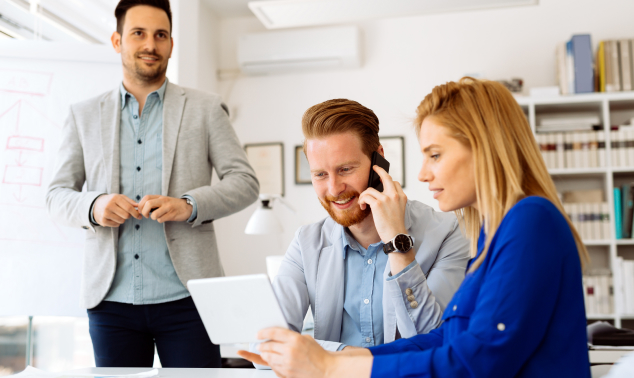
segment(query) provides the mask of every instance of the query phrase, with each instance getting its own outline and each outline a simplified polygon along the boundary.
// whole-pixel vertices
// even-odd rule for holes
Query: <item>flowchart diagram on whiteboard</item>
[[[1,42],[0,47],[0,316],[40,316],[44,315],[79,316],[86,314],[79,306],[79,299],[85,230],[65,227],[52,221],[47,212],[45,199],[48,186],[54,172],[57,154],[61,144],[61,133],[70,105],[116,88],[122,79],[119,57],[106,46],[72,45],[37,42],[30,45]]]

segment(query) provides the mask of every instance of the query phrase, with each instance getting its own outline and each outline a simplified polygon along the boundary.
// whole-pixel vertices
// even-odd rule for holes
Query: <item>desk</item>
[[[275,373],[270,370],[242,369],[217,369],[189,368],[159,368],[159,378],[272,378],[276,377]],[[86,368],[64,372],[67,374],[105,374],[103,375],[112,374],[118,375],[127,374],[135,374],[151,370],[151,368]]]

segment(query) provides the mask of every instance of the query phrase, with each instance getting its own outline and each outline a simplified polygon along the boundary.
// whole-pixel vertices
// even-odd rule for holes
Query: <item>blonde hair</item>
[[[556,188],[548,172],[525,115],[509,91],[500,83],[464,77],[458,83],[451,82],[435,87],[418,106],[415,127],[418,135],[424,118],[431,117],[437,123],[447,128],[452,136],[472,150],[474,162],[476,194],[478,209],[470,206],[455,211],[461,225],[470,240],[472,257],[476,256],[479,233],[483,223],[486,236],[483,252],[471,266],[470,271],[476,270],[482,263],[485,258],[492,239],[506,213],[520,200],[527,196],[540,196],[552,202],[565,217],[574,237],[582,267],[589,263],[589,255],[578,233],[567,216],[558,198]]]

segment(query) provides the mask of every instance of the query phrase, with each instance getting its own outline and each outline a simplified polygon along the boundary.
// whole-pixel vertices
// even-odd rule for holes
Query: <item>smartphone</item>
[[[371,167],[369,176],[368,187],[374,188],[380,192],[383,192],[384,188],[383,183],[382,183],[379,175],[373,170],[374,165],[377,165],[382,168],[389,173],[389,168],[390,164],[385,158],[375,151],[371,157]]]

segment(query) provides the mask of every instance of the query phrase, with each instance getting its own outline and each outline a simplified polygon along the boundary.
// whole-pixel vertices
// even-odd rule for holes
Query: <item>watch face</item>
[[[394,244],[397,250],[401,251],[402,252],[407,252],[412,247],[410,238],[406,235],[400,234],[399,233],[394,240]]]

